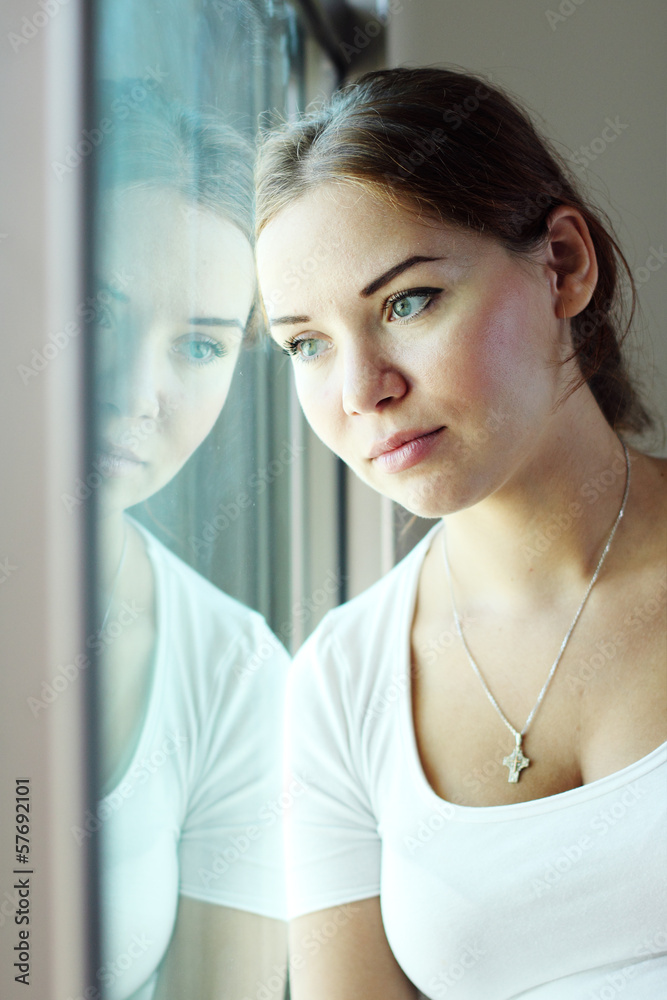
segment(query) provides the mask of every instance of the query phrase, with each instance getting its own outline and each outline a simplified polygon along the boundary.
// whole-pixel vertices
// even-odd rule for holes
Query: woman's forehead
[[[290,268],[316,273],[315,262],[334,264],[343,269],[375,269],[380,261],[404,249],[417,253],[445,255],[467,263],[492,242],[478,233],[418,214],[404,205],[392,202],[373,188],[345,182],[328,182],[310,190],[285,207],[268,222],[259,237],[257,247],[260,280],[276,277]]]

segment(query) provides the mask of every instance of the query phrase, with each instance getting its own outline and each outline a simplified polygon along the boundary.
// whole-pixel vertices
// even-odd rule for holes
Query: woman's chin
[[[117,481],[107,482],[100,491],[98,499],[98,513],[101,518],[118,515],[148,499],[155,491],[132,489],[126,481]]]

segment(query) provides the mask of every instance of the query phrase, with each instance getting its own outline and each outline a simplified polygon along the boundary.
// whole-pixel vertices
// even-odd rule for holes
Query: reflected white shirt
[[[99,805],[96,818],[101,824],[101,867],[103,963],[96,976],[110,1000],[149,1000],[155,988],[157,966],[163,958],[173,930],[179,895],[280,919],[285,917],[281,806],[282,778],[280,763],[283,691],[289,657],[260,615],[220,591],[173,554],[135,521],[145,540],[156,583],[157,639],[149,698],[141,735],[126,773]]]

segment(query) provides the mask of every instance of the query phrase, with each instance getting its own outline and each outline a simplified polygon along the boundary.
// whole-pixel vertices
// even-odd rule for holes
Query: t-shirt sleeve
[[[289,674],[286,703],[286,771],[287,791],[298,792],[285,816],[288,914],[290,918],[309,912],[378,895],[380,891],[381,844],[368,790],[364,781],[361,748],[361,727],[350,667],[330,631],[321,626],[296,656]]]
[[[246,628],[217,668],[193,760],[189,797],[179,844],[180,892],[189,897],[279,919],[285,919],[284,855],[282,823],[282,774],[281,751],[283,742],[284,688],[289,660],[287,653],[259,616],[254,616],[252,628]]]

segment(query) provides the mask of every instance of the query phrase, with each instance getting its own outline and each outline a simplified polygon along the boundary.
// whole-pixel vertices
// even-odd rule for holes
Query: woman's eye
[[[186,361],[196,365],[203,365],[225,356],[227,352],[226,348],[216,340],[205,338],[201,338],[187,337],[180,340],[176,346],[176,351],[184,357]]]
[[[388,301],[388,320],[393,321],[403,321],[412,319],[422,312],[436,296],[438,289],[426,289],[422,290],[416,290],[406,293],[401,293]]]
[[[300,358],[304,360],[309,360],[317,357],[324,353],[327,348],[326,342],[318,338],[304,338],[287,343],[284,348],[285,352],[291,356]]]

